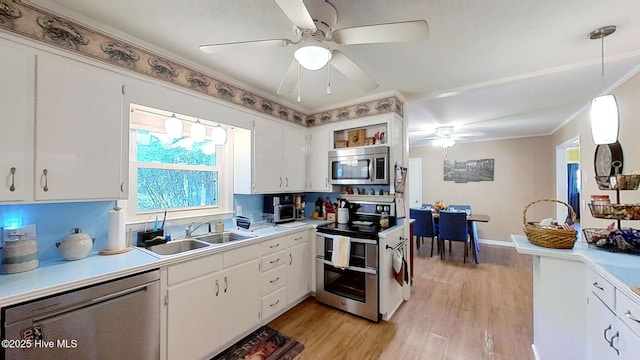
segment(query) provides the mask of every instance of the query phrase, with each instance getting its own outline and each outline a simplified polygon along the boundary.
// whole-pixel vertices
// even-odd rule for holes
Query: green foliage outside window
[[[144,211],[212,206],[218,205],[218,173],[215,167],[216,163],[215,145],[208,141],[200,143],[193,143],[190,138],[170,139],[164,134],[135,129],[136,144],[137,180],[137,211]]]

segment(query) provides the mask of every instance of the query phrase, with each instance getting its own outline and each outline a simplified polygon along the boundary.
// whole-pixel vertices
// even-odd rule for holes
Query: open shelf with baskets
[[[587,243],[592,244],[600,248],[611,251],[640,254],[640,231],[633,229],[623,229],[621,225],[621,220],[640,220],[640,204],[620,204],[620,190],[638,190],[640,183],[640,175],[635,174],[631,175],[623,175],[619,174],[611,176],[596,176],[596,181],[600,190],[612,190],[616,192],[616,196],[615,203],[608,204],[604,203],[593,204],[589,204],[589,208],[591,213],[594,218],[607,219],[615,220],[617,224],[617,229],[612,225],[604,229],[594,228],[587,228],[583,229],[584,238]]]

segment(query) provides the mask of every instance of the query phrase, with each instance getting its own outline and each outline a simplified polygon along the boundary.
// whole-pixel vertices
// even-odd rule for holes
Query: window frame
[[[159,123],[165,118],[159,115],[157,124],[150,125],[149,123],[139,124],[132,120],[129,124],[129,153],[127,158],[129,163],[129,173],[128,200],[118,202],[118,206],[127,210],[127,224],[147,224],[154,221],[155,217],[163,218],[165,209],[137,212],[137,178],[138,168],[160,168],[165,169],[218,171],[218,204],[211,206],[202,206],[190,208],[167,209],[167,221],[171,221],[171,225],[187,224],[191,221],[200,221],[218,218],[227,218],[232,216],[233,196],[233,128],[223,123],[219,123],[227,129],[227,144],[216,146],[216,166],[193,165],[187,164],[171,164],[136,162],[136,130],[146,130],[156,132],[164,132],[163,123]],[[198,119],[209,128],[219,124],[202,119]],[[176,114],[180,118],[189,120],[188,116]],[[158,114],[163,111],[154,109]],[[132,110],[131,117],[136,112]],[[132,104],[132,109],[137,108]]]

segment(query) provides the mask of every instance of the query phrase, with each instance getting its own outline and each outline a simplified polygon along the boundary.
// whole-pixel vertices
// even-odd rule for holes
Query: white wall
[[[474,212],[490,215],[491,219],[489,223],[482,223],[478,225],[479,238],[484,239],[510,241],[510,234],[522,234],[523,220],[523,211],[526,205],[538,199],[554,198],[554,166],[555,150],[550,136],[495,141],[458,143],[448,151],[447,157],[443,157],[443,150],[432,146],[414,147],[410,148],[410,158],[418,157],[422,159],[422,199],[424,203],[433,203],[438,200],[442,200],[447,204],[470,204]],[[466,161],[492,157],[495,164],[494,181],[459,183],[443,180],[444,160]],[[546,204],[534,204],[527,213],[527,219],[538,221],[555,208]]]

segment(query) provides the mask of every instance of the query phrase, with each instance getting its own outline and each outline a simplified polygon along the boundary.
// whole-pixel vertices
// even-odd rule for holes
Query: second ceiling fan
[[[328,2],[321,0],[274,0],[293,24],[295,39],[270,39],[202,45],[199,49],[205,53],[215,53],[242,47],[259,48],[274,47],[297,46],[294,57],[277,90],[277,94],[287,94],[292,92],[299,81],[299,65],[309,70],[318,70],[329,64],[365,91],[371,91],[379,86],[375,80],[348,57],[338,50],[339,46],[347,45],[364,44],[425,41],[428,36],[428,23],[424,20],[419,20],[370,25],[339,29],[334,29],[338,16],[336,9]]]

